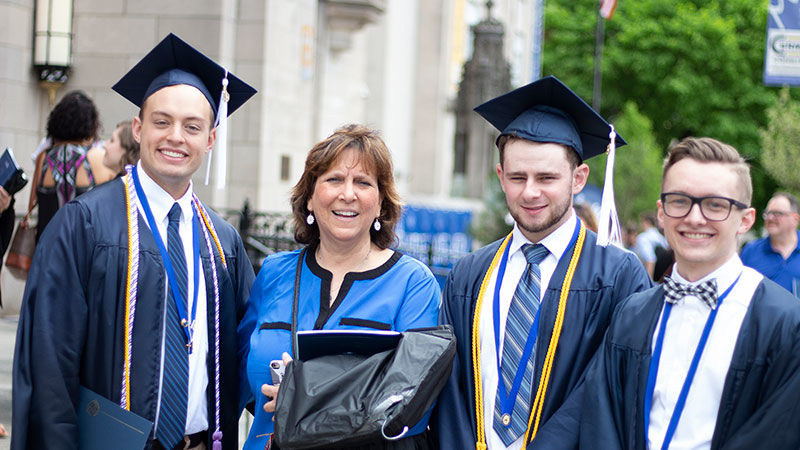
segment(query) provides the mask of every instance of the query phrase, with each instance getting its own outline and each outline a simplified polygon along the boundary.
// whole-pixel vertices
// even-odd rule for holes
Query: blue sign
[[[800,85],[800,0],[770,0],[768,10],[767,35],[764,68],[764,85]]]
[[[471,219],[471,212],[465,211],[446,210],[412,206],[406,206],[403,210],[403,214],[396,230],[400,243],[399,247],[400,251],[421,261],[429,266],[442,287],[453,264],[471,251],[472,243],[468,233],[469,226]]]

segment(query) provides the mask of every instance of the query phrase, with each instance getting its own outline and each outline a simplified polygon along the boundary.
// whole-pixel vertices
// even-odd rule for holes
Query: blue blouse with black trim
[[[317,263],[311,247],[302,268],[299,295],[298,330],[367,329],[404,331],[410,329],[437,325],[441,294],[437,281],[429,269],[419,261],[397,251],[382,265],[369,271],[346,273],[335,302],[330,303],[330,287],[332,274]],[[273,430],[272,414],[264,412],[263,408],[266,398],[261,392],[262,384],[272,384],[268,366],[270,361],[280,359],[283,352],[291,352],[291,314],[295,273],[300,250],[271,255],[264,262],[252,290],[245,315],[239,327],[240,355],[242,363],[240,407],[255,400],[255,418],[244,449],[263,449]],[[409,436],[422,432],[427,426],[429,412],[410,432]]]

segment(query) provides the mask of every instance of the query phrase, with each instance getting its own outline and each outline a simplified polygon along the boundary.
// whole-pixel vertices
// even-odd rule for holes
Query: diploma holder
[[[141,450],[145,445],[152,429],[153,423],[130,411],[124,409],[100,395],[86,388],[81,385],[78,409],[79,443],[79,450],[97,450],[113,448],[120,450]]]

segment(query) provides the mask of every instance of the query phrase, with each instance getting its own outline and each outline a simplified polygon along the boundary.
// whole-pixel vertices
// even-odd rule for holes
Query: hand
[[[6,210],[9,206],[11,201],[11,197],[6,190],[2,187],[0,187],[0,213]]]
[[[266,413],[271,413],[275,411],[277,395],[278,395],[279,385],[274,386],[269,384],[263,384],[261,388],[261,392],[271,400],[265,403],[263,407]],[[282,355],[282,359],[286,367],[292,360],[291,356],[287,353],[285,351]]]

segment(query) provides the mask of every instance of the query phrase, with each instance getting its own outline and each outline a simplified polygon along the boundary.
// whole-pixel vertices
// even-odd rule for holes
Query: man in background
[[[643,231],[638,235],[633,249],[643,264],[649,276],[654,279],[654,270],[657,259],[657,253],[667,249],[668,245],[664,236],[658,231],[655,214],[651,212],[641,214],[640,222]]]
[[[800,278],[800,233],[797,228],[800,220],[798,201],[796,197],[785,192],[776,192],[768,203],[766,209],[762,214],[768,236],[757,240],[749,244],[743,249],[741,257],[744,264],[757,270],[789,291],[796,295],[800,292],[798,285]]]

